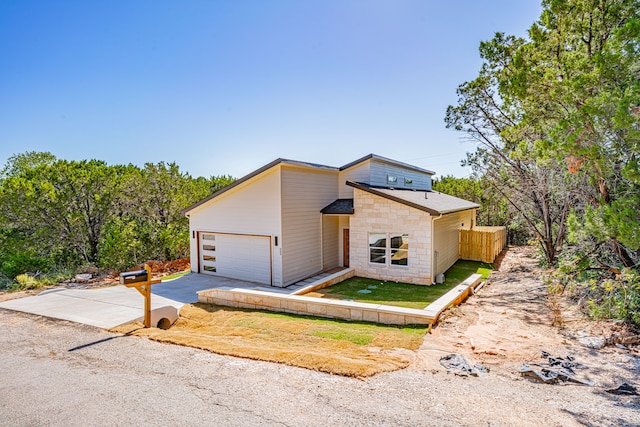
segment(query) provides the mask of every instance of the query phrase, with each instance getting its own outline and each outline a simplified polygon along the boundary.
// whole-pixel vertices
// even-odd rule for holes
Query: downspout
[[[442,213],[437,217],[432,217],[432,227],[431,231],[432,235],[431,243],[432,263],[432,269],[431,274],[432,284],[435,284],[435,280],[438,254],[435,251],[435,221],[442,218],[443,214]]]

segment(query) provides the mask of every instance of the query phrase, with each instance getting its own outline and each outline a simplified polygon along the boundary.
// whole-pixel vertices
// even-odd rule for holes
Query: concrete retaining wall
[[[292,293],[292,295],[301,295],[333,285],[339,283],[348,279],[355,275],[355,270],[350,268],[340,271],[318,280]]]
[[[226,287],[217,288],[198,292],[198,302],[234,307],[253,309],[260,309],[304,315],[309,315],[355,321],[362,321],[398,325],[421,324],[432,324],[445,309],[464,300],[480,282],[481,278],[480,274],[474,274],[423,310],[366,303],[326,299],[296,295],[277,294],[273,292]]]

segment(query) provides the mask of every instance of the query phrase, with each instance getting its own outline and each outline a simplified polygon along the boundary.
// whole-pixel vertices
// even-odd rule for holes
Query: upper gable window
[[[396,176],[392,176],[388,175],[387,178],[387,182],[390,183],[394,184],[397,183],[397,178]]]
[[[405,176],[404,180],[404,184],[407,185],[411,185],[413,184],[413,180],[409,178],[406,178]]]

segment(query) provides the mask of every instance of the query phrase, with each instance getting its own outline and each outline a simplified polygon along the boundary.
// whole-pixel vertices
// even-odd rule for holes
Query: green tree
[[[637,309],[640,305],[640,139],[640,2],[636,0],[544,0],[541,18],[529,28],[529,38],[525,40],[498,33],[490,42],[481,43],[480,50],[484,63],[477,79],[458,87],[459,103],[447,110],[446,125],[466,132],[480,142],[477,152],[468,156],[468,161],[484,178],[488,177],[536,233],[548,262],[554,262],[561,253],[556,279],[566,285],[570,283],[589,296],[588,305],[590,314],[611,316],[638,323]]]
[[[514,68],[504,75],[510,92],[520,101],[523,113],[520,126],[543,122],[548,124],[548,137],[537,142],[538,155],[564,163],[567,171],[574,176],[572,184],[580,183],[575,192],[578,198],[571,220],[575,237],[576,226],[585,227],[590,246],[604,243],[616,256],[617,262],[628,267],[637,264],[640,245],[640,184],[638,168],[638,156],[640,152],[640,2],[628,0],[576,0],[572,1],[545,1],[541,18],[529,31],[531,41],[523,45],[514,57]]]
[[[5,219],[14,228],[28,231],[30,239],[51,250],[65,246],[72,248],[87,262],[92,263],[97,261],[98,247],[104,225],[109,217],[113,207],[114,191],[117,187],[117,169],[95,160],[78,162],[74,161],[57,160],[53,162],[14,170],[17,174],[5,177],[2,184],[2,200]]]
[[[538,238],[548,262],[554,262],[565,241],[568,218],[571,210],[571,224],[587,228],[586,233],[571,232],[571,236],[584,236],[582,244],[607,244],[622,265],[631,266],[637,264],[640,232],[638,186],[640,60],[638,55],[640,39],[639,2],[635,0],[544,0],[541,18],[530,28],[528,41],[499,33],[489,42],[481,43],[480,52],[484,62],[478,78],[459,87],[459,104],[448,108],[446,119],[447,126],[466,132],[481,143],[478,150],[467,159],[475,170],[490,180],[527,222]]]
[[[71,161],[57,159],[50,153],[28,152],[12,156],[0,173],[0,268],[7,276],[59,267],[76,266],[81,263],[90,263],[106,269],[123,269],[151,259],[168,260],[187,256],[189,249],[188,222],[181,210],[234,181],[228,176],[194,178],[180,171],[175,163],[146,164],[142,169],[132,164],[111,166],[97,160]]]
[[[146,202],[140,205],[140,209],[137,214],[147,244],[151,250],[149,255],[155,258],[174,259],[187,256],[189,248],[188,221],[181,211],[199,200],[233,182],[233,178],[226,176],[194,179],[189,174],[181,172],[177,163],[168,163],[160,162],[156,164],[146,163],[142,172],[142,192]]]
[[[459,178],[451,176],[444,176],[433,181],[433,190],[474,202],[480,205],[477,215],[476,221],[478,226],[506,226],[508,233],[508,242],[512,244],[525,244],[530,237],[530,234],[508,202],[492,185],[490,180],[472,177],[464,178]]]
[[[468,155],[467,162],[478,176],[502,196],[526,223],[537,239],[548,263],[553,264],[564,241],[566,232],[566,223],[571,197],[565,190],[561,166],[548,159],[536,156],[536,142],[549,136],[547,123],[527,124],[523,122],[524,112],[520,100],[509,92],[508,76],[517,52],[525,44],[524,40],[498,33],[492,41],[480,43],[480,54],[484,61],[479,75],[475,80],[462,84],[457,91],[459,97],[457,106],[450,106],[447,110],[445,121],[448,127],[465,132],[479,143],[477,151]]]
[[[107,224],[105,235],[100,247],[100,265],[104,268],[114,268],[121,269],[132,266],[149,259],[170,260],[188,256],[189,250],[188,219],[181,213],[183,209],[234,181],[231,177],[226,176],[206,178],[201,177],[195,178],[186,173],[181,172],[179,166],[174,163],[160,162],[156,164],[148,163],[142,169],[132,165],[121,167],[123,176],[115,205],[114,216]]]
[[[0,179],[12,176],[16,176],[35,167],[43,165],[50,165],[58,159],[51,152],[38,152],[32,151],[11,156],[7,161],[4,167],[0,172]]]

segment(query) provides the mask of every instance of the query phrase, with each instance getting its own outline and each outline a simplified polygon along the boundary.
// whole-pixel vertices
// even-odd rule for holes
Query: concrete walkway
[[[53,318],[66,320],[107,329],[143,318],[144,298],[136,289],[123,286],[115,286],[96,289],[66,289],[62,288],[47,290],[36,296],[23,298],[0,302],[0,308],[24,312]],[[197,291],[223,286],[251,289],[260,285],[231,279],[220,278],[193,273],[183,277],[152,286],[152,310],[161,307],[170,305],[179,309],[186,303],[197,302],[198,298]]]

